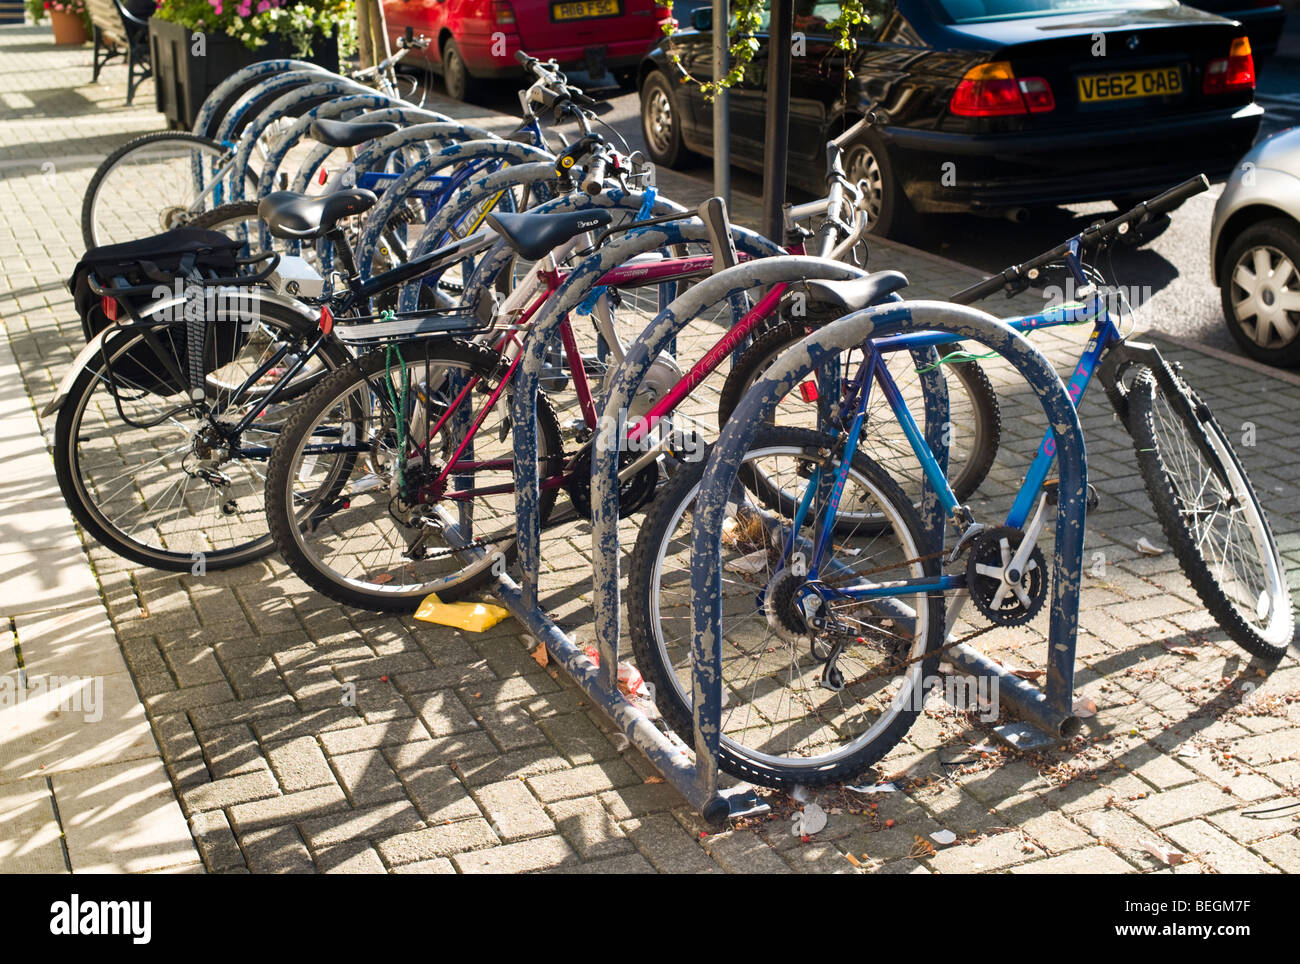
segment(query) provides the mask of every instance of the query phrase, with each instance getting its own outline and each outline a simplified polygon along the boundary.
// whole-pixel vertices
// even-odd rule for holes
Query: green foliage
[[[294,56],[305,57],[311,54],[313,41],[318,36],[329,36],[337,32],[341,57],[349,56],[355,49],[355,12],[352,0],[162,0],[154,16],[176,23],[196,32],[224,33],[240,41],[251,50],[263,47],[272,37],[285,39],[292,45]]]
[[[706,100],[711,100],[719,90],[734,87],[742,81],[747,67],[760,47],[760,41],[755,35],[764,29],[764,11],[770,7],[770,0],[731,0],[732,23],[729,33],[730,68],[719,83],[694,77],[684,68],[670,38],[669,58],[688,81],[698,84]],[[826,25],[833,39],[834,47],[850,56],[857,48],[856,33],[870,23],[872,15],[882,13],[887,5],[883,0],[840,0],[838,16]],[[671,38],[677,28],[676,21],[671,19],[664,23],[664,33]],[[845,56],[845,79],[852,77],[851,60]],[[796,15],[795,31],[800,29],[799,19]]]

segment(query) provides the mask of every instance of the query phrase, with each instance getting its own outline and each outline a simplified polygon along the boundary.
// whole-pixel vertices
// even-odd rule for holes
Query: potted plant
[[[49,15],[56,45],[82,45],[89,39],[90,33],[89,17],[83,0],[27,0],[27,7],[35,23],[40,23],[45,15]]]
[[[355,49],[355,18],[353,0],[162,0],[149,22],[151,51],[158,109],[177,127],[191,128],[199,108],[208,94],[233,72],[256,61],[281,58],[304,59],[337,71],[340,55],[347,56]]]

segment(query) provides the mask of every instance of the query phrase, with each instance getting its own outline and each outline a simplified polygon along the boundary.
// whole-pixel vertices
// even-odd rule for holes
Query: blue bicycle
[[[722,529],[722,732],[719,766],[747,780],[772,785],[832,783],[857,776],[896,745],[921,710],[942,651],[996,627],[1025,626],[1040,612],[1049,592],[1048,566],[1039,542],[1047,506],[1055,501],[1055,437],[1048,431],[1004,521],[987,527],[959,500],[885,363],[892,353],[952,345],[961,337],[938,332],[911,332],[872,339],[798,386],[807,398],[810,383],[833,402],[819,429],[772,425],[761,428],[741,463]],[[1096,376],[1134,440],[1139,469],[1174,553],[1202,602],[1232,639],[1258,658],[1277,659],[1291,643],[1295,629],[1291,597],[1281,556],[1260,503],[1231,444],[1209,409],[1153,346],[1125,341],[1089,256],[1117,242],[1141,243],[1168,225],[1166,212],[1209,185],[1199,177],[958,294],[951,301],[969,303],[1004,288],[1023,290],[1051,266],[1064,266],[1077,285],[1080,301],[1005,322],[1021,334],[1061,325],[1092,324],[1092,334],[1066,386],[1075,406]],[[656,500],[640,532],[629,571],[629,624],[637,659],[666,721],[688,741],[691,733],[691,512],[706,463],[684,466]],[[957,540],[954,548],[936,548],[914,498],[860,446],[873,392],[882,393]],[[953,630],[968,603],[985,623],[964,635]],[[762,400],[746,397],[732,417],[755,420]]]

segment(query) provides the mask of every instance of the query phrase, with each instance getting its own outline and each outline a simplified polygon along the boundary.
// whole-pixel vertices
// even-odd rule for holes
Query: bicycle
[[[757,430],[739,467],[721,540],[723,556],[724,716],[719,765],[730,772],[772,786],[829,783],[857,776],[897,744],[918,713],[942,651],[962,640],[948,635],[968,602],[987,622],[971,636],[999,626],[1026,626],[1042,608],[1048,591],[1046,560],[1037,544],[1055,488],[1048,479],[1056,446],[1049,429],[1003,523],[986,528],[956,496],[880,359],[886,352],[958,342],[961,335],[911,330],[870,339],[822,431],[776,426]],[[1077,405],[1095,375],[1133,438],[1138,466],[1177,559],[1206,607],[1234,641],[1259,658],[1277,659],[1294,637],[1294,617],[1282,560],[1262,509],[1229,441],[1206,406],[1152,346],[1125,341],[1085,254],[1121,240],[1140,241],[1163,227],[1166,211],[1209,186],[1196,178],[954,296],[958,304],[1029,285],[1050,265],[1064,263],[1084,301],[1004,322],[1017,333],[1068,324],[1092,324],[1093,333],[1068,381],[1069,398]],[[705,470],[699,462],[677,474],[651,508],[639,535],[630,572],[629,622],[639,668],[656,689],[658,707],[674,731],[691,734],[689,572],[689,514]],[[952,551],[932,551],[932,535],[894,480],[858,448],[874,386],[886,395],[946,519],[960,535]],[[761,421],[776,406],[773,377],[764,377],[734,410],[733,426]],[[786,382],[799,378],[792,351],[773,367]],[[764,498],[758,478],[777,480],[783,499]]]

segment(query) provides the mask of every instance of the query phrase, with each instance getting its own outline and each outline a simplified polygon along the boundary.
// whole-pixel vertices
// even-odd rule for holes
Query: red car
[[[586,68],[594,81],[603,78],[607,70],[626,88],[634,85],[637,65],[662,37],[662,23],[673,15],[669,0],[382,0],[391,39],[395,40],[409,25],[417,35],[427,36],[431,43],[423,55],[435,70],[443,75],[448,95],[461,100],[473,100],[478,80],[523,76],[514,54],[521,49],[542,60],[554,58],[561,66]]]

